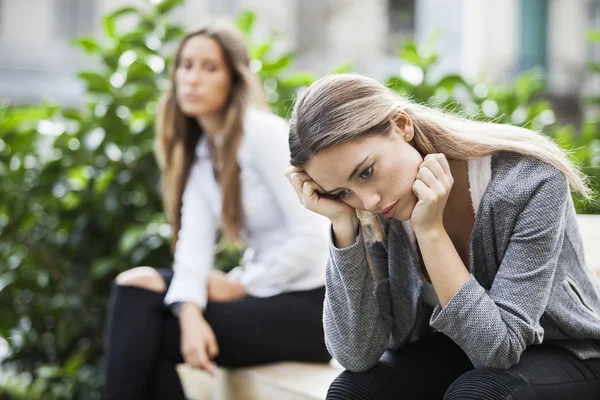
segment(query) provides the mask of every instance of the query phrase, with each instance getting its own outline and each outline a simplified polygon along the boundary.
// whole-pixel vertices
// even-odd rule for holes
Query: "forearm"
[[[421,251],[424,263],[442,307],[445,307],[452,298],[467,281],[470,274],[456,250],[449,236],[443,228],[439,228],[424,232],[415,232]]]
[[[332,221],[333,237],[333,242],[336,247],[341,249],[349,247],[355,243],[358,235],[358,231],[359,221],[357,216],[354,215],[345,219],[341,220]]]

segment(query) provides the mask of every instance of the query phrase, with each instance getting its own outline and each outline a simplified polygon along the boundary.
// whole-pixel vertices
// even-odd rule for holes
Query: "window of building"
[[[414,36],[415,28],[415,0],[388,0],[388,22],[390,37],[389,45],[392,52],[396,52],[401,42],[406,39]]]
[[[545,70],[547,69],[548,48],[548,27],[549,11],[548,0],[521,0],[520,5],[521,12],[520,19],[520,71],[536,67],[539,67]]]
[[[55,31],[58,38],[70,40],[81,35],[95,31],[98,17],[97,12],[97,0],[54,0]]]

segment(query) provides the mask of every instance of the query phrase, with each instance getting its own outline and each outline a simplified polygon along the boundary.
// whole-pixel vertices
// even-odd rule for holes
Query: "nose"
[[[200,83],[200,73],[197,69],[193,68],[189,70],[188,70],[186,75],[185,78],[186,83],[194,85],[196,85]]]
[[[359,192],[355,192],[361,201],[365,210],[370,212],[374,212],[378,210],[378,206],[381,200],[380,196],[377,192],[370,190],[363,190]]]

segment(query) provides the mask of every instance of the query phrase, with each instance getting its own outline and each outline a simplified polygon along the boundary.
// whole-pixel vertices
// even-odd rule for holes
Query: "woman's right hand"
[[[189,303],[183,303],[180,313],[181,345],[180,349],[185,362],[193,368],[199,368],[205,370],[214,376],[216,369],[216,365],[212,360],[218,355],[219,351],[215,335],[211,327],[205,319],[199,307]]]
[[[331,222],[335,224],[341,221],[353,221],[356,217],[356,213],[354,209],[340,200],[324,195],[324,190],[301,168],[290,166],[285,171],[286,176],[294,188],[300,201],[304,206],[307,209],[328,218]]]

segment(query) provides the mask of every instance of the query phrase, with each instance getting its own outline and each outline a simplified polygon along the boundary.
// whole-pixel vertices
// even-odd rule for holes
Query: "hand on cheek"
[[[411,225],[415,233],[443,228],[443,212],[451,189],[454,182],[447,159],[443,154],[428,154],[420,166],[414,183],[412,188],[418,200],[410,219]]]

